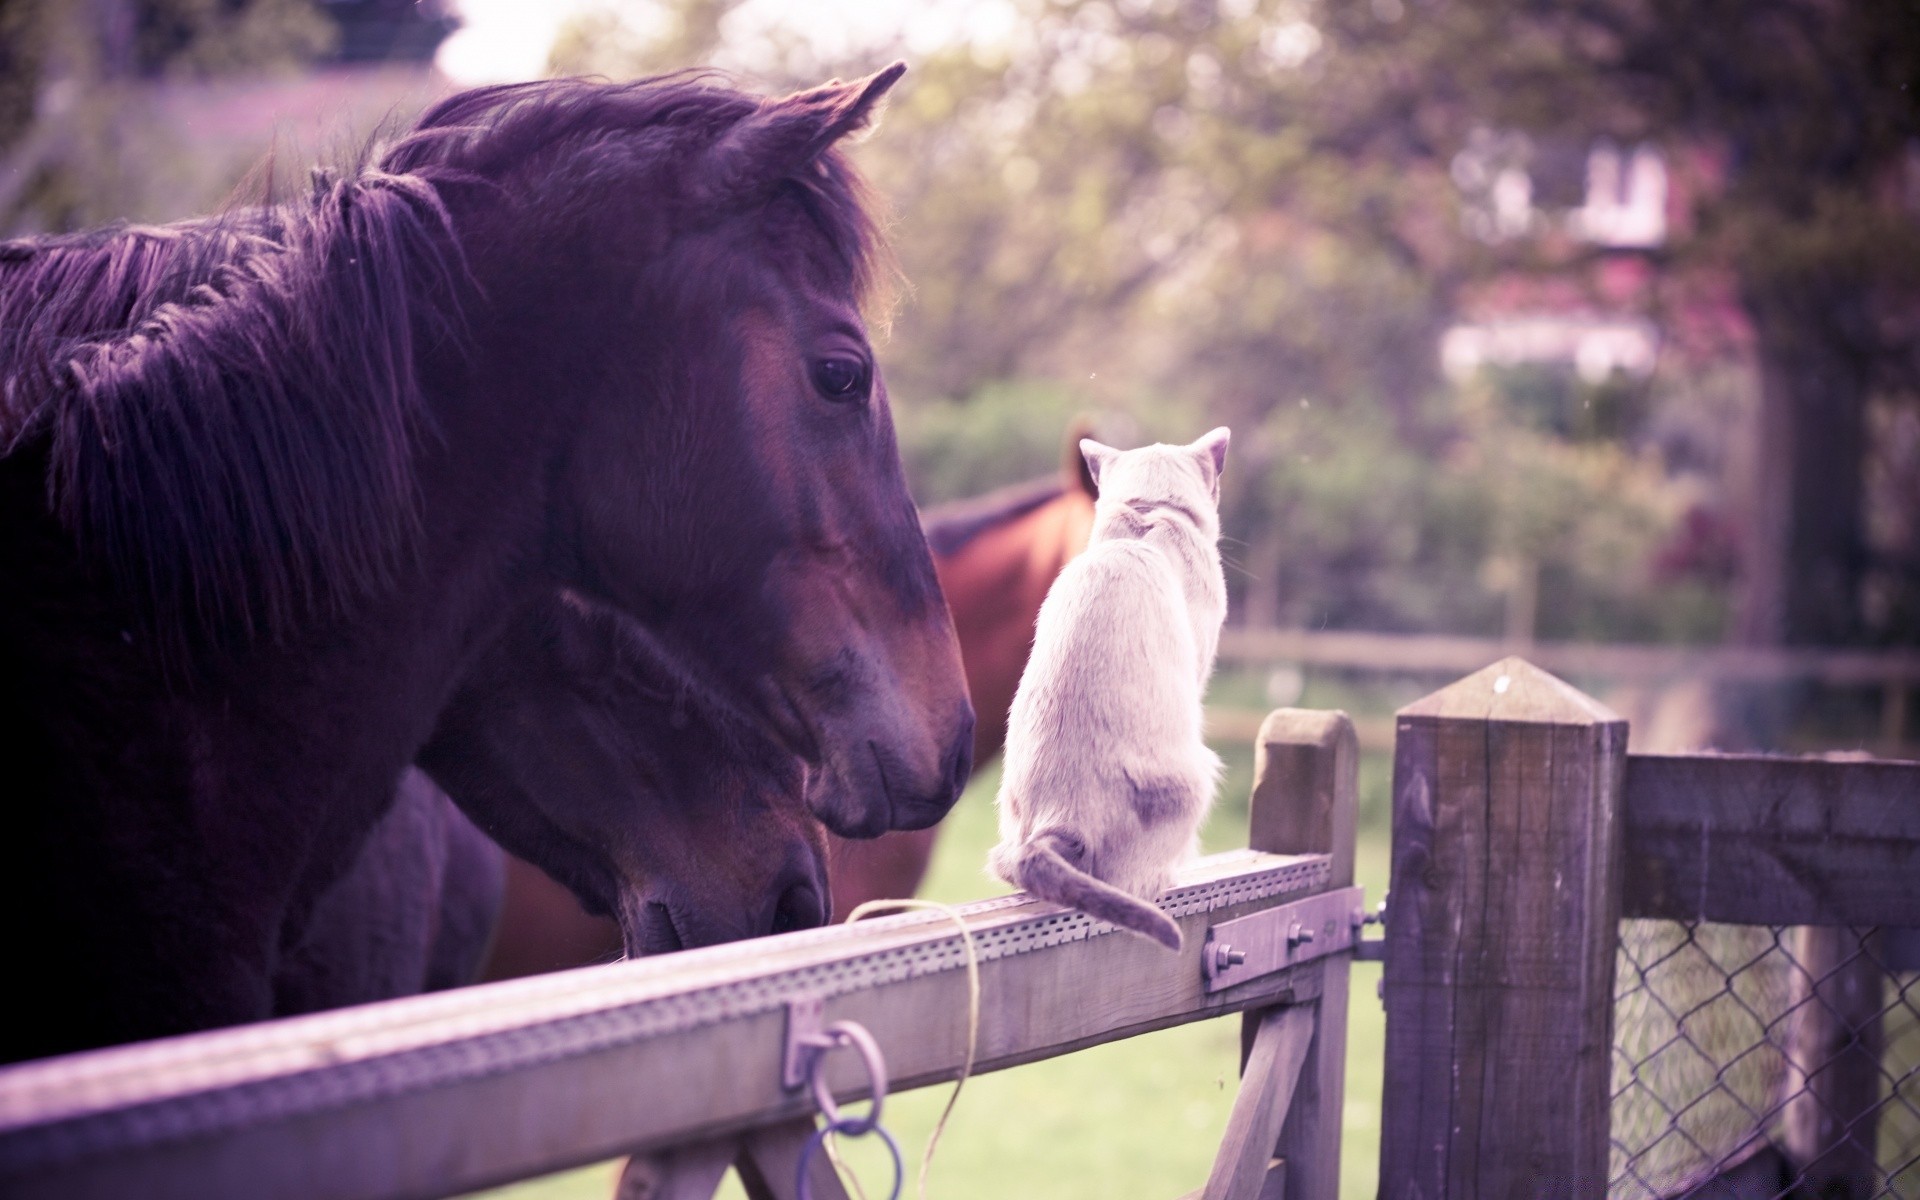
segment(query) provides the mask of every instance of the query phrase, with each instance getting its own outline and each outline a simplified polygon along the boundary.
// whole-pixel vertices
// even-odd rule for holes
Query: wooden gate
[[[968,1030],[967,952],[951,920],[914,914],[24,1064],[0,1070],[0,1193],[12,1199],[245,1197],[249,1200],[388,1200],[449,1195],[629,1153],[641,1157],[625,1183],[629,1195],[706,1196],[731,1161],[757,1193],[782,1197],[795,1191],[798,1150],[813,1127],[813,1100],[782,1080],[788,1042],[797,1025],[855,1021],[882,1047],[894,1090],[951,1082],[964,1063]],[[1358,934],[1363,904],[1352,889],[1356,749],[1351,723],[1342,715],[1284,710],[1270,717],[1259,738],[1250,848],[1202,860],[1162,900],[1187,937],[1178,956],[1081,914],[1015,895],[960,909],[976,949],[982,990],[976,1071],[994,1071],[1194,1020],[1245,1012],[1245,1076],[1216,1165],[1200,1194],[1218,1200],[1280,1196],[1332,1200],[1337,1188],[1348,949]],[[862,1094],[865,1075],[851,1055],[828,1060],[830,1090],[842,1102]],[[825,1169],[811,1176],[816,1198],[843,1194]]]

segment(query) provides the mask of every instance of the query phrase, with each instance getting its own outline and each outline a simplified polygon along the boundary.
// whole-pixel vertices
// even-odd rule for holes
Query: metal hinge
[[[1207,993],[1222,990],[1270,973],[1350,950],[1367,959],[1378,955],[1370,952],[1383,943],[1361,941],[1361,929],[1379,918],[1366,912],[1364,890],[1356,886],[1317,895],[1211,926],[1201,955]]]

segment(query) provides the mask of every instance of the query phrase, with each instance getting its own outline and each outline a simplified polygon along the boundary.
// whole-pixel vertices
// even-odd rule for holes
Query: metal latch
[[[1321,894],[1210,926],[1202,957],[1207,993],[1222,990],[1276,971],[1346,951],[1356,944],[1365,916],[1363,888],[1349,887]]]

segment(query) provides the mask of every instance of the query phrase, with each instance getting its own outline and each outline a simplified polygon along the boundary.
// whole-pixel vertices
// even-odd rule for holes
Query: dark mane
[[[1067,487],[1057,475],[1006,486],[980,496],[933,507],[922,513],[922,523],[929,545],[935,554],[945,557],[956,553],[981,534],[1024,516],[1065,494]]]
[[[49,505],[85,554],[127,585],[149,634],[175,650],[195,637],[280,635],[314,612],[338,607],[385,584],[414,545],[413,450],[426,425],[415,372],[415,336],[440,322],[458,267],[444,204],[420,181],[369,170],[339,181],[323,177],[301,203],[176,225],[7,244],[0,250],[0,350],[0,429],[9,455],[28,442],[45,443]]]
[[[583,204],[600,172],[644,162],[662,183],[764,101],[698,74],[613,85],[572,79],[478,89],[444,100],[386,148],[287,204],[182,224],[0,243],[0,457],[43,447],[50,507],[87,556],[123,582],[153,634],[178,647],[199,639],[274,637],[386,587],[415,552],[419,529],[413,458],[432,430],[416,374],[424,338],[456,337],[472,294],[449,197],[471,191],[471,203],[513,204],[549,190]],[[836,150],[784,185],[820,230],[848,279],[865,295],[884,266],[882,244],[862,183]],[[700,196],[672,195],[644,198],[681,222],[697,217]]]
[[[676,207],[679,221],[697,225],[726,215],[709,188],[686,182],[698,176],[691,163],[738,123],[772,101],[741,90],[722,72],[702,68],[620,84],[579,77],[481,87],[451,97],[426,112],[379,160],[382,170],[419,174],[443,186],[480,181],[538,193],[542,184],[563,175],[571,193],[590,194],[595,178],[629,179],[640,162],[654,178],[684,185],[677,192],[646,196],[648,202]],[[872,194],[839,148],[829,148],[785,182],[784,191],[799,202],[818,227],[858,295],[867,298],[891,267]]]

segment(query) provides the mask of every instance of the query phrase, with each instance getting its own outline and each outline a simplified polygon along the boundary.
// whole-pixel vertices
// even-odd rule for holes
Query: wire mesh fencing
[[[1748,1200],[1754,1198],[1841,1200],[1920,1200],[1920,975],[1913,970],[1912,931],[1751,926],[1632,920],[1622,923],[1616,982],[1609,1196],[1632,1200]]]

